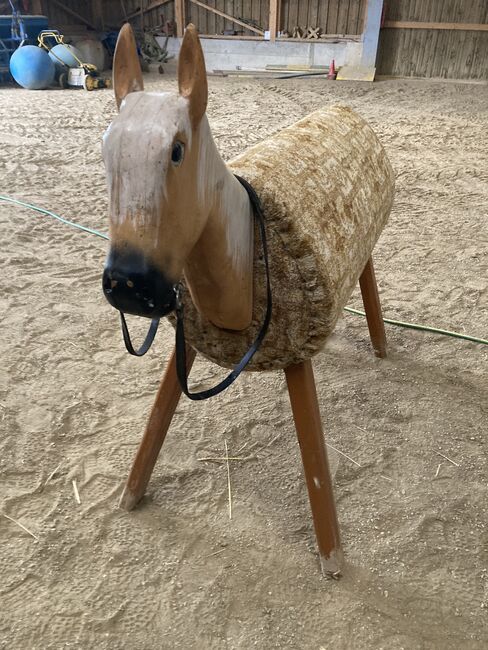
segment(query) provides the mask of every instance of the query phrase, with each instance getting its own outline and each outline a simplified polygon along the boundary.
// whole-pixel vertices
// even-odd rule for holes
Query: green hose
[[[418,324],[383,318],[383,322],[393,325],[404,328],[428,332],[460,339],[484,345],[488,345],[488,340],[483,339],[450,331],[446,330]],[[53,218],[65,224],[102,238],[108,240],[108,235],[66,219],[50,211],[22,201],[5,196],[0,195],[0,200],[8,202],[28,208]],[[366,316],[364,311],[351,308],[345,306],[345,311],[357,315]]]
[[[458,333],[447,330],[435,328],[430,326],[421,325],[402,321],[385,318],[381,319],[386,323],[405,328],[416,330],[429,332],[442,335],[465,340],[481,344],[488,345],[488,340],[478,338],[471,336]],[[350,313],[363,316],[367,316],[364,311],[351,308],[345,307],[344,310]]]
[[[66,219],[50,211],[25,202],[5,196],[0,195],[0,200],[5,201],[25,207],[33,210],[45,215],[47,215],[67,225],[74,227],[83,231],[97,236],[107,240],[110,238],[107,235],[96,230]]]

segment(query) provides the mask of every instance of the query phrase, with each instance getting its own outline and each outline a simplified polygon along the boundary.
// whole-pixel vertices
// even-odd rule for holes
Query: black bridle
[[[186,359],[186,343],[184,327],[184,308],[182,299],[183,287],[181,283],[175,285],[174,289],[176,297],[176,367],[178,379],[182,390],[189,399],[196,400],[204,400],[219,394],[231,385],[245,368],[261,345],[268,329],[272,313],[272,297],[264,215],[259,198],[250,184],[240,176],[234,175],[245,189],[249,197],[254,216],[258,223],[262,245],[266,276],[266,285],[267,303],[265,316],[262,324],[252,344],[236,366],[222,381],[212,388],[198,392],[189,392]],[[159,318],[153,319],[144,341],[139,349],[135,350],[132,344],[124,314],[120,312],[122,331],[125,344],[127,351],[134,356],[143,356],[150,348],[154,340],[159,324]]]

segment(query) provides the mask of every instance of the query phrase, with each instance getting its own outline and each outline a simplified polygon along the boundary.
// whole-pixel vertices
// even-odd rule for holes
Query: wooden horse
[[[237,172],[250,182],[262,202],[266,223],[273,298],[273,313],[268,333],[248,370],[284,369],[302,457],[323,574],[336,576],[340,573],[341,552],[339,531],[310,357],[322,348],[359,278],[372,343],[377,357],[386,356],[385,336],[371,254],[389,214],[393,195],[393,174],[385,153],[371,129],[357,114],[343,106],[319,111],[259,144],[226,165],[215,147],[206,115],[207,83],[203,52],[194,26],[187,27],[180,51],[178,71],[179,93],[145,92],[131,27],[125,24],[120,33],[114,60],[114,91],[120,111],[104,135],[103,151],[110,196],[110,250],[104,273],[104,290],[110,302],[121,311],[148,317],[170,314],[175,306],[175,286],[183,281],[188,289],[184,298],[187,338],[187,367],[191,367],[196,351],[224,367],[232,367],[253,341],[267,307],[263,259],[248,192],[233,174]],[[143,496],[181,394],[174,353],[170,359],[119,505],[131,510]]]

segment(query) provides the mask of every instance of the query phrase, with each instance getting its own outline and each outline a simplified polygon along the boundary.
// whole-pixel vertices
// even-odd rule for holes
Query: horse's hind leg
[[[387,348],[385,331],[377,285],[372,258],[370,257],[359,279],[360,287],[368,325],[371,340],[375,354],[378,358],[385,358],[387,355]]]
[[[293,414],[301,452],[320,557],[322,573],[336,578],[340,572],[341,553],[339,531],[325,444],[322,428],[311,360],[286,368],[285,372]]]
[[[129,510],[133,509],[141,499],[144,494],[180,398],[182,392],[178,380],[176,372],[176,356],[174,350],[162,380],[148,421],[144,435],[135,458],[122,495],[119,503],[119,507]],[[195,351],[187,346],[186,356],[187,360],[187,372],[189,371],[195,357]]]

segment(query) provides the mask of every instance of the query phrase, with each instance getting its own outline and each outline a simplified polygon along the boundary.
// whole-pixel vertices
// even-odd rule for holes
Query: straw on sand
[[[4,513],[2,513],[4,517],[15,524],[22,529],[36,540],[39,541],[39,537],[38,537],[31,531],[23,525],[23,524]]]

